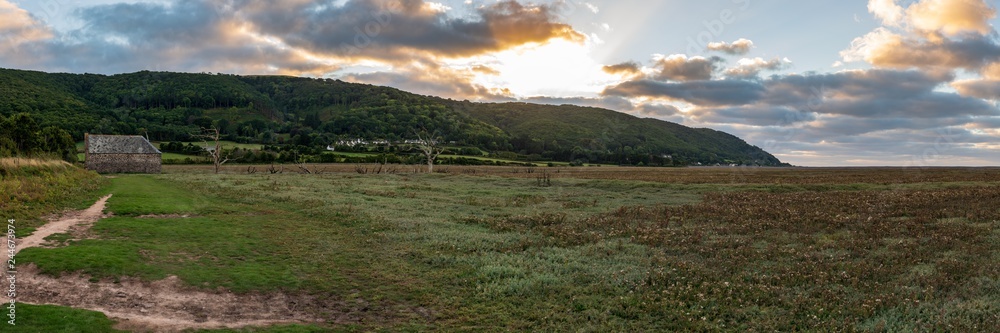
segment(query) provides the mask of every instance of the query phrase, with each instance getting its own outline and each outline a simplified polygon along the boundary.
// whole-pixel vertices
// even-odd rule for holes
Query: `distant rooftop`
[[[160,154],[161,152],[142,136],[104,135],[88,135],[86,144],[87,148],[87,153],[92,154]]]

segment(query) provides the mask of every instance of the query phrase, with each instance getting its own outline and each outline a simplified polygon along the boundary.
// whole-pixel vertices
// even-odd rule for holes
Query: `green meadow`
[[[891,173],[876,174],[870,182],[815,185],[753,183],[697,183],[556,177],[549,180],[454,174],[208,174],[177,167],[161,175],[117,175],[64,202],[114,193],[106,209],[114,215],[93,225],[90,239],[66,240],[62,247],[24,249],[18,262],[36,264],[43,274],[58,276],[65,272],[81,272],[98,282],[129,276],[153,282],[173,275],[192,288],[229,291],[239,294],[267,292],[310,297],[320,306],[300,310],[331,321],[230,330],[218,332],[436,331],[623,331],[985,331],[1000,320],[1000,181],[991,173],[976,181],[912,182],[890,186]],[[114,331],[114,322],[100,313],[62,307],[23,305],[17,332]],[[331,319],[349,310],[354,320],[345,324]],[[366,303],[362,311],[342,304]]]

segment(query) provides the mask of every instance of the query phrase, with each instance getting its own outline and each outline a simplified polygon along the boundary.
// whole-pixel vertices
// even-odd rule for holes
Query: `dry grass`
[[[894,167],[872,168],[768,168],[734,167],[646,168],[636,167],[580,167],[462,166],[442,165],[435,168],[436,173],[482,176],[492,176],[534,179],[547,173],[553,179],[565,178],[640,181],[681,184],[751,184],[774,185],[852,184],[887,185],[895,184],[979,182],[1000,183],[1000,168],[910,168]],[[314,172],[327,173],[356,173],[357,164],[310,164],[305,166]],[[211,167],[202,165],[164,165],[164,173],[211,173]],[[401,165],[390,165],[383,168],[401,174],[424,172],[423,166]],[[248,165],[235,164],[223,166],[223,172],[237,174],[246,172]],[[284,173],[294,173],[301,170],[294,165],[284,165]],[[268,165],[256,165],[257,172],[267,169]],[[377,165],[363,165],[371,170],[377,169]]]
[[[48,259],[37,258],[40,266],[67,270],[103,268],[130,261],[193,280],[193,286],[222,286],[243,290],[304,290],[364,299],[371,306],[362,329],[450,331],[728,331],[751,332],[794,331],[991,331],[1000,314],[1000,168],[795,168],[773,169],[711,168],[554,168],[438,166],[441,173],[412,175],[399,165],[396,175],[357,174],[354,165],[306,165],[313,174],[296,174],[302,169],[286,164],[283,175],[260,172],[247,176],[245,165],[226,165],[223,175],[213,175],[211,166],[168,166],[162,176],[125,175],[114,180],[119,216],[171,212],[186,203],[200,217],[161,223],[120,218],[98,224],[108,241],[70,249]],[[173,258],[172,252],[198,253],[207,260],[196,264],[140,257],[134,249],[158,249],[157,258]],[[383,321],[370,313],[402,313],[400,321]],[[546,172],[552,177],[552,186],[541,186],[535,179]],[[83,254],[95,255],[90,263],[79,260]],[[108,276],[123,275],[120,271],[108,270]]]
[[[69,163],[61,160],[41,159],[10,157],[0,158],[0,168],[5,169],[34,168],[66,168],[72,166]]]
[[[919,190],[796,192],[779,193],[753,192],[710,193],[702,203],[682,206],[623,207],[613,212],[576,220],[552,213],[494,218],[471,218],[466,222],[487,226],[498,231],[538,233],[544,236],[526,247],[538,248],[583,246],[620,239],[657,249],[648,268],[621,274],[630,292],[619,299],[616,315],[627,318],[660,318],[676,330],[825,331],[983,331],[1000,321],[1000,293],[997,288],[1000,277],[1000,264],[995,260],[1000,226],[1000,185]]]
[[[34,228],[43,223],[40,217],[68,205],[80,205],[82,199],[91,195],[103,182],[102,178],[95,173],[81,169],[61,160],[53,160],[14,158],[1,158],[0,163],[0,213],[3,219],[14,219],[18,221],[19,238],[28,235]]]

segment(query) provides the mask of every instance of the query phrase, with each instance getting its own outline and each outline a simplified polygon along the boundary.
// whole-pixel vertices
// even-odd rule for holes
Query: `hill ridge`
[[[79,140],[85,132],[105,134],[144,134],[157,141],[186,141],[201,128],[215,126],[220,128],[227,139],[240,142],[297,145],[304,152],[321,153],[326,146],[348,138],[403,140],[422,130],[435,132],[464,151],[478,151],[521,159],[643,165],[735,164],[771,166],[785,165],[771,154],[730,134],[712,129],[692,128],[662,120],[638,117],[608,109],[570,105],[551,105],[520,102],[494,103],[469,102],[416,94],[393,88],[335,80],[285,76],[162,72],[145,71],[112,75],[55,73],[0,68],[0,113],[6,116],[21,112],[31,113],[44,126],[57,126],[65,129]]]

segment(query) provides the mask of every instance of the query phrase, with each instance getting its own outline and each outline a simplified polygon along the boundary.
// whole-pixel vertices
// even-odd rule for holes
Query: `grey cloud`
[[[683,55],[674,55],[657,60],[654,66],[659,72],[653,77],[658,80],[668,81],[689,81],[710,80],[718,68],[718,64],[723,60],[717,57],[706,58],[700,57],[695,57],[689,58]]]
[[[625,82],[616,86],[605,89],[602,94],[606,96],[639,97],[662,98],[678,101],[682,101],[701,106],[713,106],[742,105],[755,102],[763,96],[765,91],[764,86],[758,83],[748,81],[736,80],[696,81],[689,82],[671,83],[648,80],[638,80]]]
[[[1000,129],[1000,115],[995,117],[978,117],[974,118],[970,124],[973,128],[984,129]]]
[[[216,40],[219,36],[220,9],[205,1],[197,0],[180,0],[166,7],[160,4],[143,3],[103,5],[79,9],[76,14],[87,23],[84,28],[73,33],[74,37],[85,40],[97,36],[106,37],[123,37],[134,47],[153,46],[162,46],[162,44],[172,44],[178,47],[201,45],[208,41]]]
[[[758,126],[789,126],[796,123],[816,120],[815,114],[781,106],[757,105],[759,106],[730,107],[708,108],[701,108],[690,111],[689,115],[695,120],[702,123],[719,123],[738,124]]]
[[[649,117],[663,119],[680,115],[680,110],[671,105],[641,103],[637,105],[625,98],[618,96],[604,96],[596,98],[582,97],[555,97],[537,96],[528,98],[520,99],[520,101],[530,103],[557,105],[570,105],[587,106],[607,109],[632,114],[641,117]],[[683,119],[675,119],[679,121]]]
[[[679,109],[675,107],[670,105],[650,104],[642,104],[637,109],[639,115],[644,116],[659,118],[677,116],[681,113]]]
[[[281,2],[238,0],[228,1],[181,0],[170,3],[124,3],[86,7],[74,12],[84,23],[82,28],[51,38],[33,41],[14,49],[0,50],[0,63],[26,68],[109,73],[147,69],[190,71],[225,71],[237,73],[264,73],[324,75],[337,69],[337,65],[320,60],[313,56],[355,57],[393,62],[409,62],[414,59],[472,55],[555,38],[580,41],[585,37],[556,19],[562,5],[524,5],[512,0],[501,1],[481,7],[472,18],[457,18],[435,11],[422,0],[349,0],[341,6],[322,1],[285,1]]]
[[[17,49],[0,52],[0,61],[24,68],[80,72],[117,73],[141,70],[210,71],[245,73],[319,74],[335,70],[335,66],[315,62],[292,50],[256,40],[233,32],[241,24],[234,19],[231,7],[221,6],[222,2],[214,2],[195,0],[181,0],[168,5],[148,3],[120,4],[96,6],[80,9],[76,13],[86,24],[80,29],[55,38],[28,43]]]
[[[724,73],[728,78],[740,78],[747,79],[756,78],[760,72],[767,70],[770,71],[775,71],[785,69],[790,67],[790,62],[786,60],[776,58],[769,60],[764,60],[761,58],[755,58],[753,59],[744,59],[740,60],[737,66],[732,68],[727,69]]]
[[[583,106],[588,106],[608,109],[617,111],[626,112],[631,111],[635,109],[635,105],[626,99],[618,96],[607,96],[598,98],[576,97],[571,97],[567,98],[557,97],[538,96],[521,99],[521,101],[531,103],[557,105],[569,104]]]
[[[995,107],[980,99],[968,98],[956,94],[934,91],[938,87],[955,78],[951,73],[930,73],[919,71],[874,70],[850,71],[829,74],[807,75],[791,75],[775,77],[766,81],[767,92],[760,102],[770,105],[786,105],[825,114],[838,114],[862,117],[903,117],[936,118],[973,115],[995,115],[998,111]]]
[[[992,35],[967,34],[961,35],[956,38],[933,33],[908,37],[894,33],[885,28],[879,28],[865,36],[855,39],[850,49],[841,52],[841,56],[848,61],[864,60],[878,67],[902,69],[913,68],[947,70],[963,68],[972,71],[977,71],[990,62],[1000,60],[1000,47]]]
[[[959,128],[967,119],[940,121],[921,119],[910,122],[904,120],[884,119],[878,120],[844,117],[829,119],[833,122],[823,126],[781,127],[770,126],[762,127],[725,124],[713,125],[712,127],[734,134],[773,153],[784,161],[799,165],[827,166],[834,165],[882,165],[905,166],[958,165],[996,165],[997,161],[989,156],[999,156],[1000,151],[970,147],[974,144],[996,142],[995,138],[989,135],[978,134]]]
[[[762,81],[730,80],[700,81],[675,83],[646,80],[630,81],[606,89],[603,94],[615,96],[661,98],[686,102],[714,110],[723,110],[727,107],[741,106],[761,109],[779,107],[831,115],[846,115],[871,118],[890,117],[941,118],[960,116],[990,116],[999,114],[997,108],[983,100],[934,90],[955,77],[949,73],[930,73],[919,71],[880,70],[876,69],[825,74],[775,76]]]
[[[971,148],[976,144],[995,142],[996,138],[988,132],[974,133],[964,128],[991,130],[1000,127],[1000,110],[990,102],[938,90],[955,79],[954,74],[944,71],[870,69],[824,74],[800,74],[775,76],[760,80],[723,80],[674,83],[648,80],[631,81],[605,89],[604,95],[655,98],[687,102],[696,105],[693,109],[681,113],[684,125],[710,127],[735,134],[791,163],[817,165],[879,164],[888,165],[905,165],[989,164],[991,159],[983,157],[984,148]]]
[[[766,81],[769,93],[765,99],[770,103],[804,105],[811,99],[829,97],[834,98],[845,97],[870,99],[877,98],[907,98],[917,95],[929,93],[942,84],[955,78],[951,73],[935,74],[915,70],[903,71],[874,69],[866,70],[848,71],[828,74],[792,75],[774,77]]]
[[[865,134],[896,130],[926,131],[944,127],[965,125],[972,121],[972,117],[959,117],[938,119],[926,118],[908,118],[902,117],[868,118],[849,116],[840,116],[836,117],[828,117],[816,122],[811,123],[808,127],[802,129],[802,134],[815,140],[834,140],[838,137],[850,137]],[[907,137],[902,139],[896,136],[896,143],[908,141],[919,141],[920,137]]]
[[[633,61],[621,63],[620,64],[603,66],[602,70],[610,74],[638,75],[642,73],[641,69],[641,65]]]
[[[952,87],[962,95],[985,99],[996,100],[1000,99],[1000,80],[992,80],[986,79],[984,80],[970,80],[960,81],[952,83]]]
[[[431,73],[413,69],[401,68],[394,72],[383,72],[352,74],[344,75],[343,79],[347,81],[394,87],[414,93],[438,96],[452,96],[456,98],[495,101],[516,101],[510,95],[509,91],[501,90],[494,90],[471,83],[470,78],[454,72],[442,71]]]
[[[815,108],[816,113],[848,115],[859,117],[890,117],[913,118],[946,118],[958,116],[977,115],[999,115],[1000,111],[994,106],[982,100],[963,97],[952,93],[931,92],[906,98],[848,99],[841,99],[823,102]]]
[[[472,19],[451,17],[443,13],[430,11],[423,0],[352,0],[341,6],[315,6],[310,2],[292,6],[285,3],[248,2],[240,13],[263,34],[278,36],[290,45],[317,52],[345,56],[357,55],[378,58],[398,58],[406,55],[396,53],[405,48],[449,57],[470,56],[503,49],[532,42],[542,42],[556,38],[579,41],[585,38],[570,26],[557,21],[558,4],[530,6],[511,0],[502,1],[481,7]]]
[[[980,68],[989,62],[1000,59],[1000,46],[987,37],[970,37],[959,40],[946,39],[936,42],[904,40],[897,43],[890,44],[883,48],[880,53],[874,55],[870,60],[876,65],[899,68],[919,67],[917,68],[932,67],[965,68],[974,70]]]

